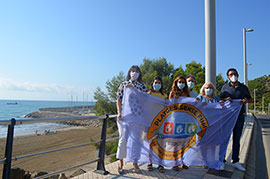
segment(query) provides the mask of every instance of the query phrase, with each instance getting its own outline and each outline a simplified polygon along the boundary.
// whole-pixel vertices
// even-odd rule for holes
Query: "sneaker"
[[[243,166],[238,162],[234,163],[233,162],[232,166],[237,169],[241,171],[246,171],[245,167],[244,169]]]
[[[219,169],[220,170],[225,170],[225,164],[224,161]]]

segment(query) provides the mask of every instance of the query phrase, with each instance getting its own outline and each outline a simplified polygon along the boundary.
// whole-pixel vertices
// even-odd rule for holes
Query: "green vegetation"
[[[251,95],[253,99],[253,102],[249,104],[249,109],[252,110],[254,109],[254,89],[256,89],[256,111],[262,111],[262,99],[264,96],[264,112],[268,113],[268,106],[270,102],[270,75],[264,75],[264,76],[250,80],[248,84]]]
[[[186,65],[184,70],[181,64],[178,68],[174,68],[174,65],[170,63],[164,58],[153,59],[143,58],[143,64],[139,65],[142,72],[142,78],[148,89],[154,77],[158,75],[163,78],[164,90],[165,93],[169,94],[174,79],[181,75],[186,76],[191,75],[195,77],[197,83],[193,90],[199,92],[201,87],[205,81],[205,68],[199,63],[192,61]],[[121,82],[125,81],[125,76],[123,72],[119,72],[119,74],[106,82],[106,87],[107,93],[104,92],[98,87],[94,93],[94,99],[96,100],[96,104],[94,107],[95,112],[97,115],[112,114],[116,114],[117,111],[115,103],[117,98],[116,95],[118,88]],[[218,74],[216,78],[217,80],[217,91],[219,92],[224,83],[224,80],[221,74]]]

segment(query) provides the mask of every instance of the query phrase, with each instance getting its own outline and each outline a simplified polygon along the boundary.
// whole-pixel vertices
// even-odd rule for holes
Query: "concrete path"
[[[190,179],[225,179],[230,178],[234,179],[243,178],[244,172],[234,169],[229,161],[231,161],[232,141],[231,139],[227,150],[226,159],[227,161],[225,165],[225,171],[218,171],[209,169],[205,169],[199,166],[192,166],[188,169],[181,169],[180,171],[176,172],[168,168],[165,169],[165,173],[161,173],[157,170],[154,164],[155,169],[151,172],[148,171],[146,164],[141,164],[140,166],[142,173],[138,174],[131,168],[133,168],[132,164],[125,165],[125,174],[119,175],[117,171],[118,166],[118,162],[116,162],[106,165],[106,170],[111,173],[107,175],[102,175],[93,171],[88,172],[82,175],[73,178],[76,179],[123,179],[121,178],[130,179],[140,178],[151,179],[155,179],[159,178],[164,179],[185,178]],[[244,127],[243,133],[241,138],[240,159],[240,164],[241,162],[245,168],[246,166],[246,162],[248,154],[253,125],[254,123],[253,117],[250,115],[248,115]]]
[[[246,178],[270,178],[270,115],[262,115],[256,114],[255,125],[255,127],[256,135],[252,141],[254,143],[251,148],[254,152],[254,153],[251,152],[249,156],[255,159],[251,160],[249,159],[248,163],[251,167],[252,169],[250,173],[249,171],[249,166],[246,174]],[[251,175],[252,177],[249,176]]]

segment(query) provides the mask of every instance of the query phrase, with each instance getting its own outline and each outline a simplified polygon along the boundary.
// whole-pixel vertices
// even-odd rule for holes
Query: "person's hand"
[[[130,83],[129,83],[124,86],[126,87],[132,87],[134,86]]]
[[[223,100],[220,100],[219,103],[222,104],[226,101]]]
[[[219,102],[221,107],[223,108],[224,106],[224,100],[220,100]]]
[[[195,99],[195,104],[197,104],[200,100],[197,96]]]
[[[118,113],[117,118],[118,120],[122,120],[121,115],[121,113]]]
[[[240,104],[244,104],[248,103],[248,100],[244,99],[243,98],[240,102]]]
[[[232,104],[232,98],[231,97],[227,97],[226,100],[229,100]]]
[[[207,102],[204,102],[201,104],[206,105],[207,105]]]

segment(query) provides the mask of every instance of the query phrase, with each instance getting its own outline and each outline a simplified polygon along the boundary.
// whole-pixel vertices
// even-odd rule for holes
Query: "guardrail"
[[[101,115],[99,116],[84,116],[72,117],[52,118],[18,119],[17,120],[13,118],[9,120],[0,121],[0,125],[8,125],[8,129],[7,133],[6,142],[5,154],[4,159],[0,160],[0,163],[4,163],[3,174],[3,179],[9,179],[11,175],[11,166],[12,160],[16,160],[49,153],[66,150],[95,144],[100,143],[98,158],[87,162],[66,168],[44,175],[34,178],[36,179],[40,179],[49,177],[59,173],[79,167],[96,162],[97,162],[97,167],[96,172],[105,175],[109,173],[105,168],[104,162],[105,156],[105,151],[106,141],[118,139],[118,137],[106,139],[106,135],[107,123],[108,119],[117,117],[117,115]],[[85,119],[104,119],[103,121],[101,134],[101,138],[99,141],[93,142],[62,148],[27,155],[16,157],[12,157],[12,153],[14,134],[14,126],[20,124],[40,123],[43,122],[59,122],[69,120],[83,120]],[[108,157],[114,156],[116,154],[112,154],[107,156]]]

